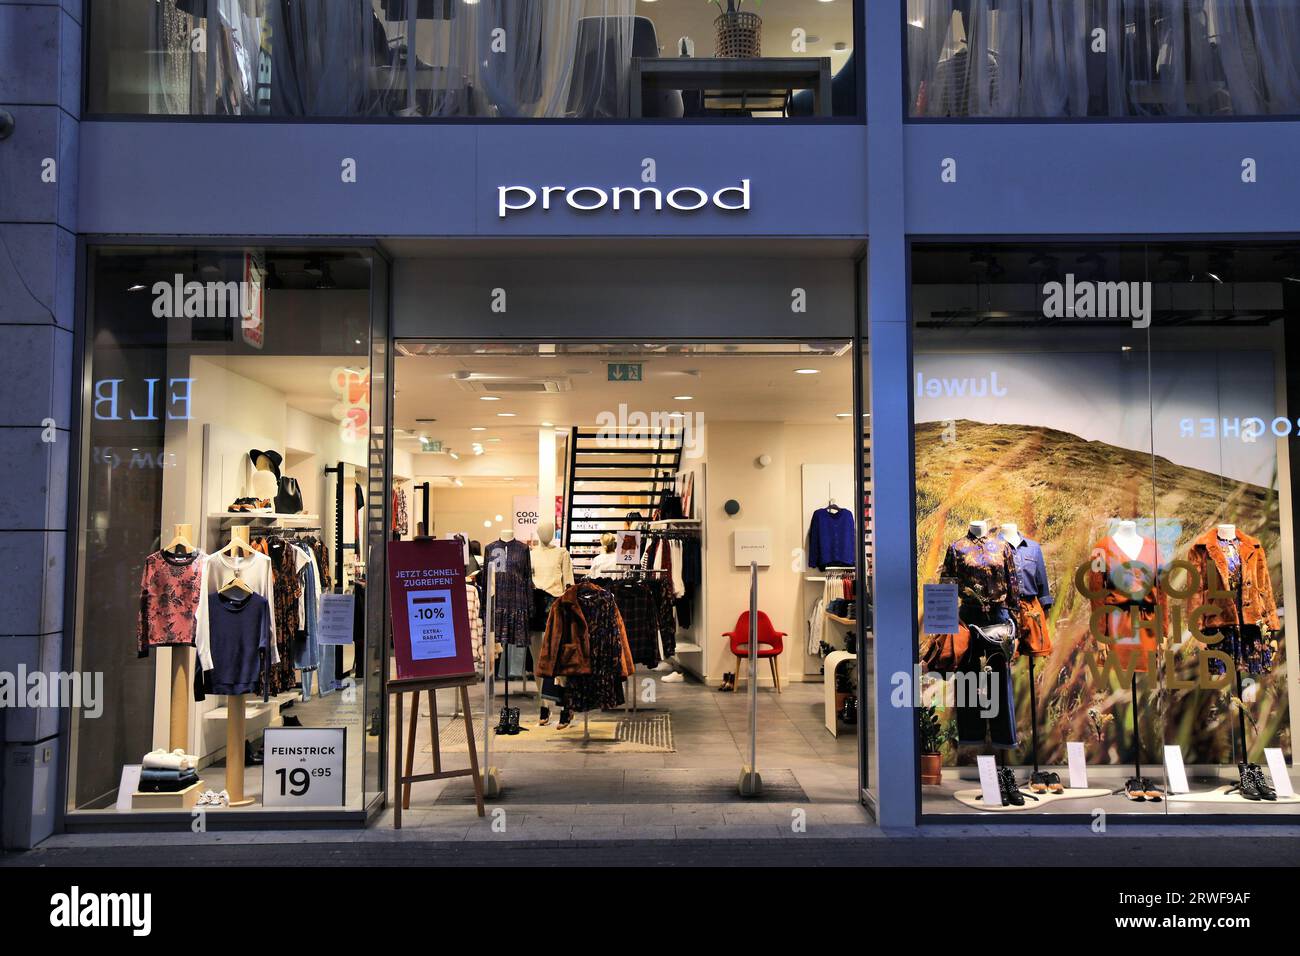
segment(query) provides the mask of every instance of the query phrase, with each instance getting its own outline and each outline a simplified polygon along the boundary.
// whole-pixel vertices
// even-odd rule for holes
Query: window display
[[[343,251],[105,247],[91,252],[81,514],[75,653],[79,668],[103,673],[111,704],[100,719],[74,719],[69,792],[69,813],[248,808],[264,806],[261,733],[272,727],[347,727],[348,793],[332,809],[364,810],[364,742],[380,730],[366,687],[375,670],[367,663],[364,582],[373,517],[345,512],[340,499],[371,479],[367,452],[371,276],[369,256]],[[324,627],[331,601],[351,601],[343,635]]]
[[[917,582],[923,593],[941,583],[956,584],[957,633],[920,633],[923,686],[945,762],[957,772],[922,787],[925,814],[975,811],[1219,813],[1288,805],[1272,775],[1290,771],[1295,688],[1286,663],[1297,651],[1286,625],[1286,604],[1297,595],[1291,542],[1300,498],[1290,456],[1300,395],[1300,280],[1294,270],[1298,250],[1285,245],[1005,245],[926,245],[913,250]],[[1003,806],[983,807],[974,766],[978,755],[996,755]]]

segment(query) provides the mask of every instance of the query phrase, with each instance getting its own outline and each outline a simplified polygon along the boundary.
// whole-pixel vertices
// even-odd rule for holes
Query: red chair
[[[782,693],[776,659],[783,651],[783,638],[788,635],[784,632],[776,631],[766,613],[758,611],[757,636],[758,643],[757,658],[768,658],[777,694]],[[724,637],[729,638],[731,651],[737,660],[736,671],[737,679],[740,675],[742,662],[748,660],[749,650],[748,644],[750,627],[749,612],[745,611],[739,617],[732,631],[724,633]]]

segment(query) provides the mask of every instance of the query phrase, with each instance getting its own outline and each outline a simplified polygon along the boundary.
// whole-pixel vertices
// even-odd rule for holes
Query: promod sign
[[[742,179],[739,185],[724,187],[712,192],[699,187],[687,185],[664,190],[657,186],[618,186],[614,187],[549,185],[536,187],[517,185],[498,185],[498,216],[503,220],[512,212],[520,212],[539,205],[544,212],[563,205],[580,212],[593,212],[603,210],[640,212],[643,208],[660,213],[665,207],[680,212],[695,212],[711,205],[718,210],[730,212],[748,211],[751,207],[749,179]]]

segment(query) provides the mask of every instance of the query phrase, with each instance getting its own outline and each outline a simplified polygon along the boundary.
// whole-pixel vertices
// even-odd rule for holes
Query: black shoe
[[[1257,764],[1239,763],[1240,782],[1238,786],[1239,791],[1245,799],[1253,801],[1276,801],[1276,793],[1264,778],[1262,770]]]
[[[1003,806],[1023,806],[1025,802],[1024,798],[1016,782],[1014,774],[1009,767],[999,767],[997,773]]]
[[[1029,789],[1035,793],[1046,793],[1048,789],[1049,773],[1041,771],[1034,771],[1031,775],[1029,783]]]
[[[263,764],[264,760],[264,752],[260,749],[254,749],[251,741],[245,740],[245,749],[244,762],[245,766],[259,766]]]
[[[562,730],[567,728],[572,723],[573,715],[571,711],[567,708],[563,708],[557,726],[557,730]]]
[[[550,718],[550,709],[548,706],[542,705],[539,711],[539,715],[538,726],[544,726],[548,725]]]
[[[295,715],[290,714],[283,717],[282,724],[285,727],[302,727],[303,725],[300,719]]]
[[[1146,800],[1152,802],[1160,802],[1162,799],[1162,792],[1150,778],[1141,778],[1140,783],[1143,787]]]
[[[510,711],[514,708],[509,708],[503,706],[500,711],[498,724],[495,729],[495,733],[499,735],[508,735],[510,732]]]
[[[1124,790],[1125,796],[1132,801],[1137,802],[1145,802],[1146,798],[1146,787],[1145,782],[1138,778],[1131,778],[1126,781]]]

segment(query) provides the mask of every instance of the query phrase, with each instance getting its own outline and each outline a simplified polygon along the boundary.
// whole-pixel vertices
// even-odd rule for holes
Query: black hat
[[[266,457],[271,463],[271,469],[278,480],[281,476],[280,468],[283,460],[281,454],[273,450],[264,450],[251,449],[249,452],[249,457],[256,469],[258,457]]]

